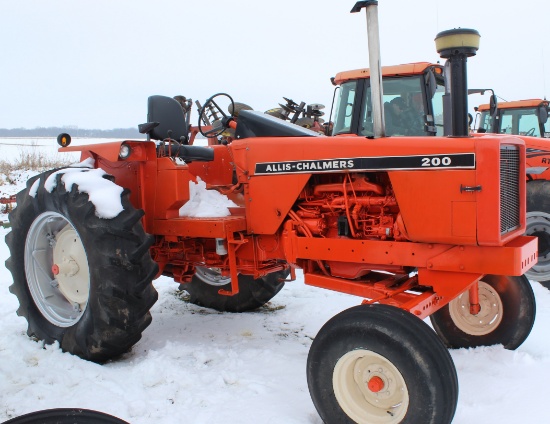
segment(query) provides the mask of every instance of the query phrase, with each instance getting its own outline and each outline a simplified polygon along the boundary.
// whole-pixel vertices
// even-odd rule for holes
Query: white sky
[[[344,70],[368,67],[368,58],[365,13],[349,14],[356,1],[328,0],[217,0],[201,1],[179,0],[0,0],[1,98],[0,128],[76,125],[82,128],[134,127],[146,120],[147,97],[155,94],[170,95],[182,94],[202,102],[216,92],[226,92],[257,110],[266,110],[277,106],[284,96],[299,102],[326,104],[329,113],[333,90],[329,78]],[[508,0],[379,0],[382,64],[387,65],[419,61],[438,61],[434,40],[438,32],[459,27],[476,29],[482,34],[479,54],[468,61],[469,88],[494,88],[497,94],[507,100],[546,96],[550,90],[550,51],[546,37],[547,18],[550,14],[550,2],[543,0],[512,1]]]

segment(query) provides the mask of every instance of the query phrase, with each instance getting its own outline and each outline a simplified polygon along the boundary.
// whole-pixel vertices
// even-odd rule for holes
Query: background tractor
[[[49,343],[58,342],[64,351],[100,363],[128,351],[152,320],[149,310],[158,297],[151,281],[161,275],[170,276],[190,293],[191,301],[220,311],[245,312],[267,303],[301,268],[305,284],[359,296],[361,304],[336,315],[323,326],[313,341],[307,360],[307,381],[314,405],[325,422],[451,423],[458,399],[458,379],[448,348],[501,344],[515,350],[528,336],[535,320],[535,301],[531,286],[523,275],[536,261],[536,238],[525,236],[525,147],[522,139],[506,136],[469,137],[463,123],[466,90],[451,92],[454,137],[416,135],[385,138],[382,84],[378,67],[368,87],[356,83],[355,98],[343,88],[333,138],[263,113],[242,109],[235,120],[236,105],[228,94],[213,95],[201,108],[198,128],[189,126],[182,103],[166,96],[149,97],[147,123],[140,126],[148,141],[125,140],[97,145],[71,146],[69,135],[60,135],[61,152],[81,151],[81,165],[48,171],[29,180],[9,218],[13,228],[6,238],[11,255],[5,264],[14,277],[10,289],[20,300],[19,314],[27,319],[29,336]],[[439,33],[436,44],[439,53],[461,69],[478,48],[479,34],[471,29]],[[369,36],[370,63],[380,63],[376,1],[356,2],[352,12],[366,8]],[[188,215],[188,202],[200,202],[204,197],[214,196],[228,205],[220,214]],[[206,146],[192,145],[197,131],[212,139],[231,129],[235,132],[231,140]],[[438,85],[419,77],[419,91],[427,97]],[[204,115],[216,110],[216,125],[204,125]],[[365,101],[357,112],[353,99],[370,99],[372,108]],[[436,120],[426,120],[429,132],[437,133]],[[422,319],[430,316],[435,332]],[[351,124],[345,131],[341,119]],[[372,119],[372,134],[366,123]]]
[[[511,101],[495,103],[491,106],[490,104],[483,104],[475,109],[480,114],[478,126],[476,124],[476,131],[480,133],[487,133],[510,134],[534,137],[542,137],[546,138],[550,137],[550,123],[548,123],[548,116],[550,112],[549,103],[547,100],[537,99],[529,99],[527,100]]]
[[[538,99],[503,102],[494,101],[489,104],[482,104],[477,109],[480,114],[477,133],[491,133],[519,135],[525,141],[527,149],[526,157],[527,189],[527,225],[526,234],[538,236],[539,249],[538,253],[539,257],[538,262],[527,274],[529,278],[539,281],[546,287],[550,289],[550,143],[547,139],[550,135],[550,124],[547,119],[550,112],[548,100]]]

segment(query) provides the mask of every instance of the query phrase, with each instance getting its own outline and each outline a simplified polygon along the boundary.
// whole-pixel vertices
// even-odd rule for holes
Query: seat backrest
[[[188,134],[188,130],[186,127],[186,121],[183,109],[178,101],[170,97],[158,95],[153,95],[148,98],[148,112],[147,119],[148,123],[158,122],[160,124],[153,128],[148,134],[149,138],[155,140],[163,140],[169,137],[168,132],[171,131],[171,138],[177,141],[183,136],[187,138]]]

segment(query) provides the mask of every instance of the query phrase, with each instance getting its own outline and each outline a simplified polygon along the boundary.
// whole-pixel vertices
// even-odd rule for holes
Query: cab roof
[[[547,100],[539,99],[526,99],[524,100],[513,101],[503,102],[499,102],[497,107],[500,109],[524,108],[533,107],[537,107],[543,104],[547,107],[549,103]],[[491,108],[489,104],[483,104],[478,107],[479,112],[487,111]]]
[[[401,76],[422,75],[428,67],[434,67],[443,71],[443,66],[439,64],[435,64],[428,62],[417,62],[413,63],[389,66],[383,66],[381,70],[383,77]],[[334,78],[334,84],[338,85],[350,80],[362,79],[366,79],[370,78],[370,69],[368,68],[339,72]]]

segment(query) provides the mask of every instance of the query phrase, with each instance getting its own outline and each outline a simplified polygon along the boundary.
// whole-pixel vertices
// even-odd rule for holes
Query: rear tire
[[[506,349],[515,350],[526,340],[531,331],[535,320],[536,308],[535,298],[530,284],[525,276],[515,277],[506,276],[486,275],[479,281],[479,296],[481,308],[479,314],[475,315],[470,314],[469,292],[466,291],[439,310],[430,316],[432,325],[447,347],[455,349],[502,344]]]
[[[198,267],[190,283],[180,285],[180,289],[187,291],[190,296],[189,301],[194,304],[216,310],[222,312],[246,312],[254,310],[262,306],[273,298],[284,286],[284,281],[289,274],[288,270],[273,272],[259,279],[255,279],[249,275],[238,274],[239,284],[239,293],[233,296],[220,295],[218,290],[223,289],[229,291],[231,290],[231,281],[229,277],[222,277],[215,269],[209,268]]]
[[[28,321],[27,335],[50,344],[57,341],[63,350],[92,361],[101,362],[124,353],[141,338],[142,331],[152,322],[149,310],[158,297],[152,283],[158,267],[148,252],[154,238],[145,233],[141,224],[142,211],[135,210],[129,200],[129,191],[122,191],[121,198],[123,211],[110,220],[96,217],[96,209],[86,193],[80,193],[75,183],[69,192],[61,180],[62,174],[55,175],[57,183],[51,192],[44,188],[45,181],[55,171],[49,171],[29,180],[26,189],[17,194],[17,206],[10,214],[12,229],[5,237],[11,255],[6,262],[6,267],[11,271],[14,281],[9,290],[18,298],[20,306],[16,313]]]
[[[540,282],[544,287],[550,289],[550,181],[542,180],[535,180],[527,183],[527,195],[526,235],[538,236],[538,262],[531,268],[525,274],[527,278]]]
[[[330,319],[321,329],[312,343],[307,362],[307,382],[313,402],[324,423],[365,423],[394,424],[400,423],[447,424],[451,422],[455,412],[458,398],[458,381],[455,368],[450,355],[437,336],[424,322],[407,312],[391,306],[374,304],[357,306],[344,311]]]

